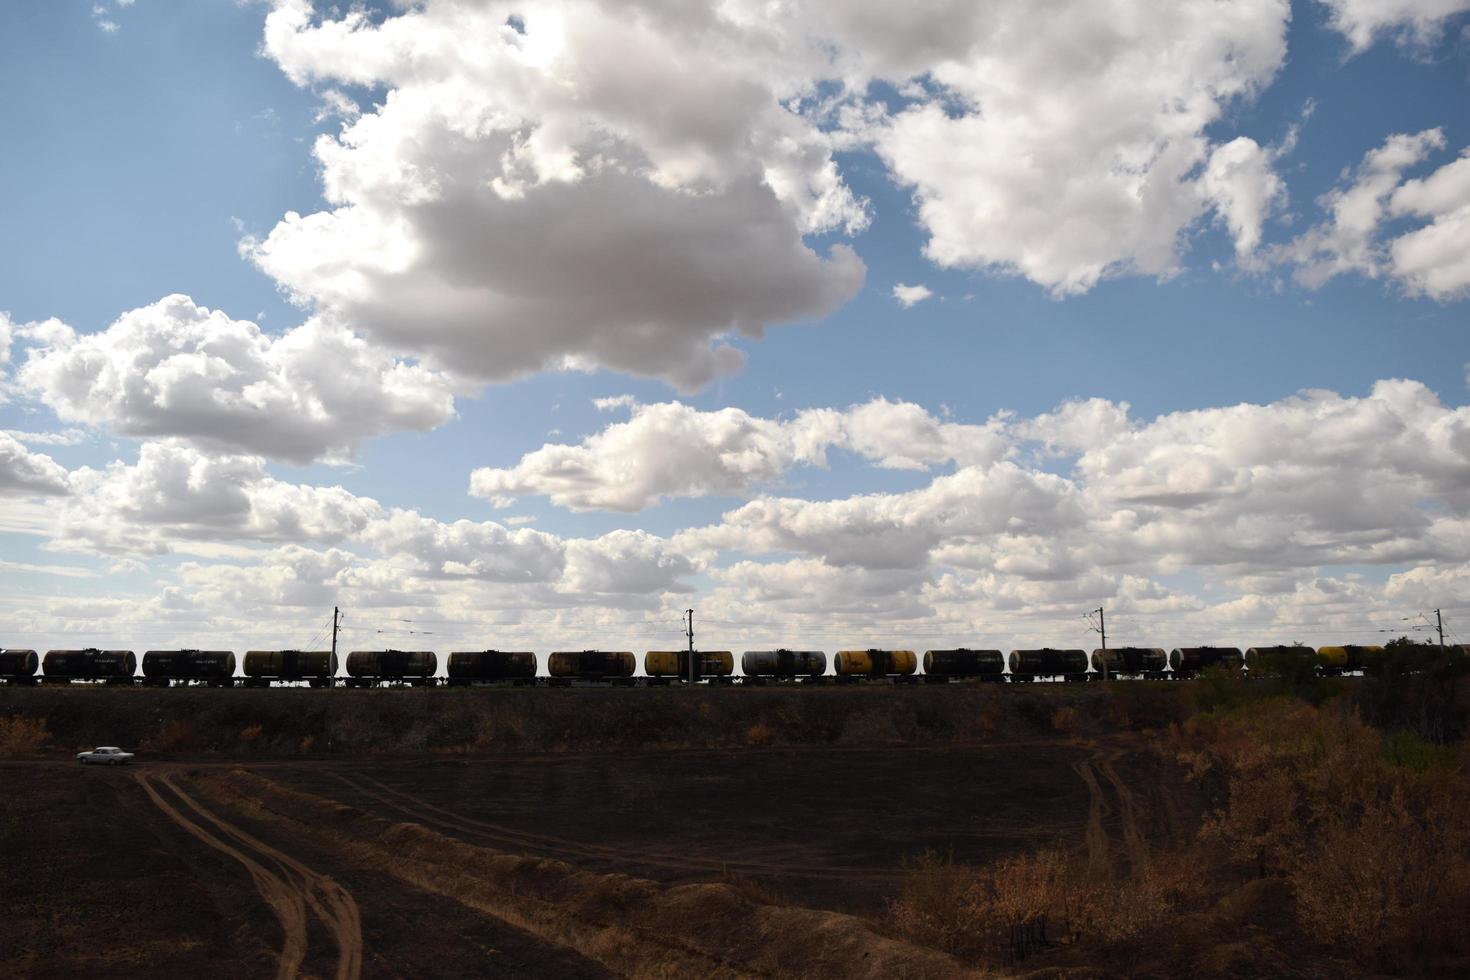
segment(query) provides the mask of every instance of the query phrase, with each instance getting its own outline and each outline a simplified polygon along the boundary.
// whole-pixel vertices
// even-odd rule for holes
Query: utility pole
[[[694,639],[693,620],[694,609],[689,609],[684,612],[687,620],[686,634],[688,641],[688,681],[692,687],[696,680],[696,673]]]
[[[1444,633],[1442,621],[1442,614],[1440,609],[1436,609],[1436,626],[1438,634],[1439,647],[1439,651],[1443,656],[1444,650]]]
[[[1107,652],[1104,608],[1100,607],[1093,611],[1098,617],[1097,624],[1091,628],[1100,634],[1101,639],[1102,665],[1102,679],[1105,684],[1109,678],[1109,668]]]
[[[334,606],[332,629],[330,670],[331,676],[328,683],[329,687],[335,686],[337,663],[337,653],[338,631],[340,619],[340,612],[339,607]]]

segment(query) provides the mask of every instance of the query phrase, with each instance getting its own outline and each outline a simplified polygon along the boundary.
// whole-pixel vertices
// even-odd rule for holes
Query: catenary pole
[[[340,612],[339,607],[334,606],[333,614],[330,669],[331,676],[328,683],[329,687],[335,685],[337,664],[338,629],[340,618]]]
[[[1109,667],[1107,654],[1105,620],[1104,608],[1100,607],[1092,612],[1096,614],[1098,618],[1097,624],[1091,628],[1100,634],[1101,644],[1102,681],[1106,683],[1109,678]]]
[[[692,687],[696,680],[695,652],[694,641],[693,618],[694,610],[689,608],[685,613],[687,620],[688,658],[688,681]]]

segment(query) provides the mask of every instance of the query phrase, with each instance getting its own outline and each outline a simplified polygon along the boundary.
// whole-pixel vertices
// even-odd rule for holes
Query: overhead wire
[[[704,635],[725,633],[748,642],[780,642],[780,638],[839,642],[940,639],[961,644],[988,633],[1022,637],[1035,641],[1078,643],[1096,630],[1084,621],[1075,627],[1060,624],[1057,612],[971,618],[943,622],[815,614],[796,612],[772,617],[737,620],[699,617]],[[1397,624],[1384,623],[1380,617],[1357,618],[1350,615],[1321,614],[1295,620],[1265,614],[1237,620],[1215,618],[1206,610],[1141,610],[1110,613],[1110,636],[1114,644],[1146,646],[1157,643],[1163,631],[1191,636],[1306,631],[1356,637],[1420,633],[1435,626],[1421,613],[1422,624],[1404,616]],[[685,636],[685,621],[643,615],[580,623],[538,622],[507,623],[450,617],[385,617],[380,623],[358,626],[342,615],[337,629],[361,636],[437,636],[449,640],[496,636],[517,637],[566,635],[569,639],[580,637],[672,638]],[[192,623],[175,626],[126,630],[135,637],[188,635],[192,630],[221,631],[221,627]],[[52,635],[87,637],[123,632],[115,627],[67,629]],[[301,648],[310,649],[323,639],[330,626],[324,626]],[[1457,639],[1461,638],[1451,624],[1445,630]],[[1470,609],[1469,605],[1442,607],[1449,610]],[[409,629],[398,629],[386,624],[401,624]]]

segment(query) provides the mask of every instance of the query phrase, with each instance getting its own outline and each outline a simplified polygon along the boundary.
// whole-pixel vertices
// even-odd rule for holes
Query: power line
[[[1069,628],[1058,623],[1059,609],[1041,612],[995,618],[975,617],[945,621],[855,617],[799,611],[745,620],[701,619],[730,634],[728,642],[790,642],[806,636],[814,643],[907,642],[939,638],[953,643],[993,634],[1075,644],[1085,628]],[[1345,637],[1420,633],[1428,628],[1460,638],[1453,626],[1444,624],[1445,609],[1470,609],[1470,605],[1437,608],[1434,623],[1425,612],[1392,625],[1347,614],[1323,614],[1301,619],[1282,618],[1283,611],[1239,620],[1197,609],[1182,611],[1154,610],[1126,611],[1132,623],[1114,632],[1127,645],[1157,644],[1161,634],[1210,635],[1306,631]],[[570,640],[594,635],[615,642],[660,638],[691,638],[692,622],[644,615],[573,624],[555,621],[562,611],[549,621],[504,623],[448,617],[410,618],[402,615],[382,618],[381,625],[348,625],[339,610],[334,610],[334,641],[337,629],[375,636],[440,636],[446,639],[495,635],[510,637],[564,635]],[[192,621],[169,626],[138,628],[112,626],[34,631],[45,636],[80,637],[126,634],[134,638],[187,636],[198,631],[281,635],[282,628],[260,630],[261,623],[206,624]],[[1097,623],[1086,628],[1103,635],[1103,609],[1097,609]],[[308,650],[320,642],[328,627],[322,627],[305,646]]]

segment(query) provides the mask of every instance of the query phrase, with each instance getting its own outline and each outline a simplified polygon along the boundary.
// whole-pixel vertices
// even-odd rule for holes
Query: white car
[[[134,754],[113,746],[102,746],[89,751],[78,753],[76,757],[77,761],[84,764],[92,763],[96,764],[117,765],[125,764],[133,760]]]

